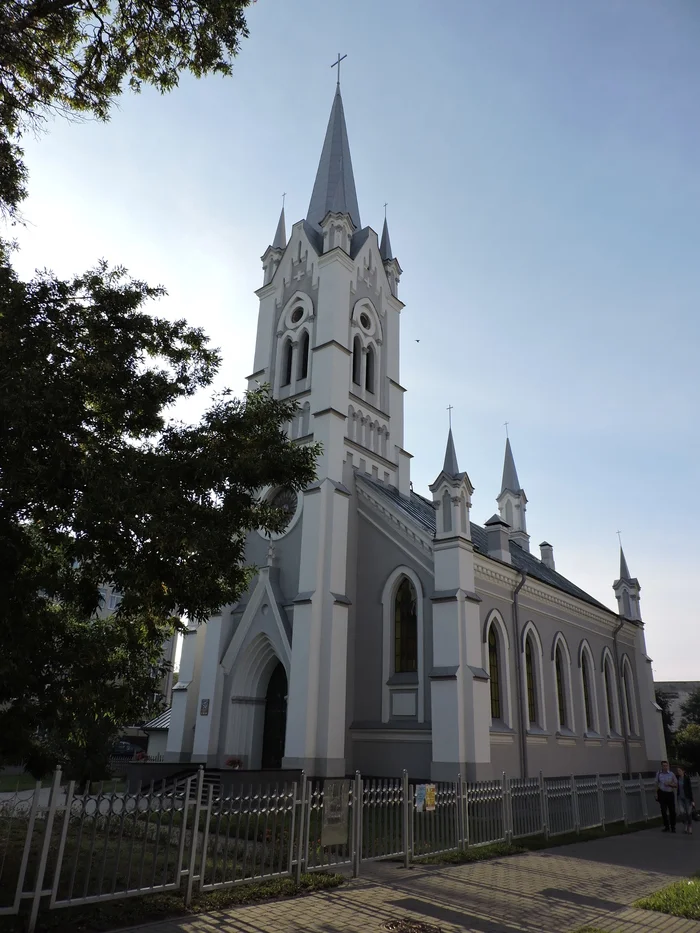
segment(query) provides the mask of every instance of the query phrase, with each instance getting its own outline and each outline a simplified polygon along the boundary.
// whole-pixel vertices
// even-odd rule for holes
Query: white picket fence
[[[77,795],[74,781],[64,785],[57,770],[50,787],[0,796],[0,915],[28,912],[28,933],[33,933],[40,909],[57,909],[164,891],[181,891],[188,905],[195,892],[284,876],[298,878],[304,872],[344,867],[358,876],[363,862],[389,858],[402,859],[407,866],[413,858],[538,835],[549,837],[620,822],[639,823],[658,816],[654,779],[624,779],[618,775],[515,779],[413,786],[407,778],[385,780],[365,779],[358,773],[353,780],[323,783],[302,777],[299,784],[252,786],[218,795],[201,770],[186,779],[144,792],[122,793],[101,786],[97,793]]]

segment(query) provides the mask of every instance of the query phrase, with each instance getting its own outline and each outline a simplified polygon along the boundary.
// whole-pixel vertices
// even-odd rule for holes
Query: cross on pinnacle
[[[451,429],[451,421],[453,406],[448,404],[447,409],[448,411],[449,425],[450,431]]]
[[[509,423],[507,420],[505,423],[504,421],[504,426],[506,429],[506,433],[508,439],[509,436],[508,431],[508,427]]]
[[[347,53],[341,57],[340,53],[338,53],[338,57],[336,61],[330,67],[338,67],[337,76],[337,86],[340,87],[340,63],[347,57]]]

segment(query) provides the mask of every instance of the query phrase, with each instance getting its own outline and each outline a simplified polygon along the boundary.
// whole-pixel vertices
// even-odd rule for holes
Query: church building
[[[411,455],[404,448],[404,389],[400,380],[401,265],[393,254],[386,219],[381,236],[361,222],[341,94],[337,87],[307,215],[287,232],[283,209],[272,244],[264,251],[255,355],[249,387],[268,383],[276,397],[297,399],[300,411],[288,431],[297,443],[322,443],[316,482],[299,493],[283,488],[260,491],[289,513],[286,528],[279,534],[250,533],[245,558],[261,569],[240,601],[186,634],[170,714],[160,718],[166,760],[248,769],[303,769],[312,776],[399,776],[405,768],[414,779],[477,780],[508,776],[655,771],[666,752],[640,609],[640,588],[621,551],[619,577],[613,584],[619,611],[607,608],[556,571],[552,545],[542,542],[539,557],[532,554],[526,519],[527,501],[508,440],[496,512],[483,526],[472,522],[473,488],[450,431],[427,498],[413,491],[410,476]]]

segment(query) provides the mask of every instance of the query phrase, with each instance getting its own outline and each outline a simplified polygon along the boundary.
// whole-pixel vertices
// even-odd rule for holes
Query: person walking
[[[677,770],[677,779],[678,787],[677,791],[678,803],[678,807],[682,821],[684,822],[684,832],[687,834],[692,834],[692,817],[694,805],[693,795],[690,776],[684,772],[683,768],[679,767]]]
[[[668,761],[663,760],[661,764],[661,770],[657,772],[656,779],[657,792],[656,796],[659,803],[664,824],[663,832],[676,832],[676,794],[678,787],[678,782],[675,775],[670,770]]]

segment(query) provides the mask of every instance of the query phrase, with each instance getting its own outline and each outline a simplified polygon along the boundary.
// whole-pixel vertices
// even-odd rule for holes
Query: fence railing
[[[181,891],[187,904],[195,893],[265,879],[300,876],[302,872],[343,868],[358,876],[363,862],[389,858],[402,859],[407,866],[413,858],[538,835],[549,837],[618,822],[639,823],[657,816],[654,778],[623,779],[621,775],[518,778],[469,783],[411,784],[405,772],[401,779],[363,779],[359,773],[351,780],[318,782],[302,776],[300,783],[239,787],[224,795],[206,781],[202,768],[194,775],[134,793],[116,792],[111,785],[100,785],[95,793],[77,794],[75,782],[63,784],[58,770],[49,786],[0,796],[0,915],[28,912],[28,933],[34,930],[40,909],[56,909],[166,891]],[[693,781],[699,797],[698,778]]]

